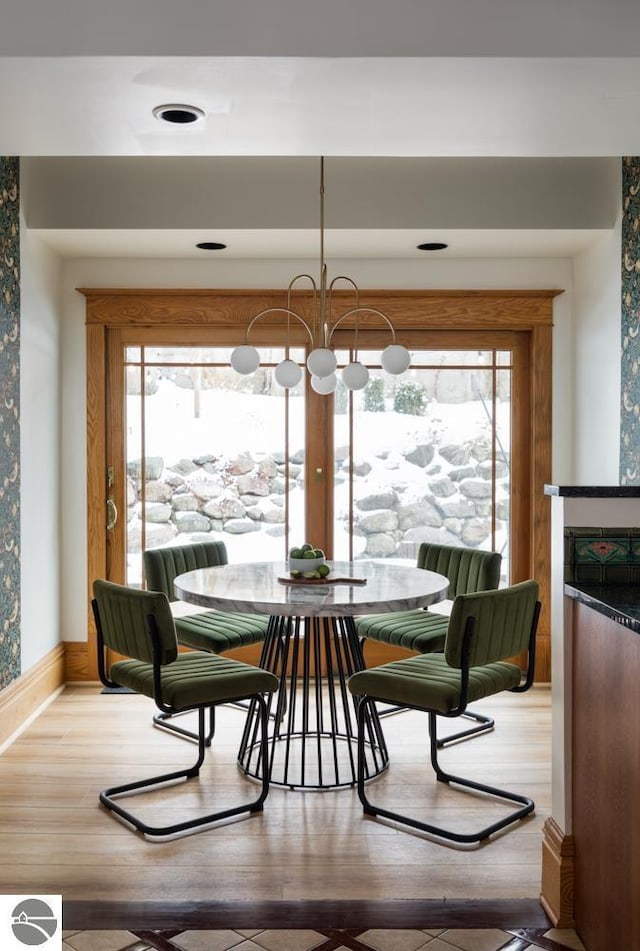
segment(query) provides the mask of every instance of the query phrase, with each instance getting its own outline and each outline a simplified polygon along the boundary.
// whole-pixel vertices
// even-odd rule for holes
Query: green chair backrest
[[[167,596],[161,593],[131,588],[103,580],[95,580],[93,587],[93,593],[97,606],[104,645],[128,657],[148,663],[153,662],[152,640],[149,633],[148,618],[150,614],[154,616],[160,640],[160,664],[173,663],[177,656],[178,648],[175,628]]]
[[[143,558],[147,590],[161,592],[171,601],[177,600],[174,588],[174,580],[177,575],[200,568],[211,567],[228,564],[227,551],[223,541],[213,541],[145,550]]]
[[[418,552],[417,567],[436,572],[446,576],[450,581],[448,597],[452,599],[459,595],[498,588],[499,584],[502,556],[497,552],[436,544],[422,543]]]
[[[516,656],[529,646],[539,587],[537,581],[529,580],[506,588],[459,596],[454,601],[449,621],[444,651],[446,661],[450,666],[458,668],[462,667],[462,648],[467,618],[472,617],[476,620],[469,656],[469,666],[484,665]]]

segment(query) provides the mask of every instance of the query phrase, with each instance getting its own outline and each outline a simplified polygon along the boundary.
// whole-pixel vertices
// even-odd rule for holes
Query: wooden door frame
[[[551,481],[551,405],[553,300],[562,290],[410,290],[378,290],[360,292],[360,304],[386,313],[402,340],[402,332],[438,330],[460,331],[507,330],[529,334],[530,393],[516,394],[530,426],[529,477],[531,516],[530,557],[527,575],[539,580],[543,610],[539,629],[536,679],[541,683],[550,681],[550,503],[543,486]],[[104,425],[106,416],[107,330],[116,327],[214,327],[220,329],[246,327],[254,314],[269,307],[283,307],[284,291],[224,289],[220,290],[77,288],[86,297],[87,401],[88,662],[89,678],[97,677],[94,625],[90,609],[92,580],[108,576],[106,545],[91,541],[105,537],[107,438]],[[295,310],[311,319],[313,304],[308,294],[295,292]],[[257,327],[251,342],[260,343],[271,327],[284,326],[284,317],[275,316],[268,326]],[[360,328],[380,329],[375,317],[362,316]],[[324,461],[308,458],[306,475],[308,479]],[[293,328],[292,341],[299,342]]]

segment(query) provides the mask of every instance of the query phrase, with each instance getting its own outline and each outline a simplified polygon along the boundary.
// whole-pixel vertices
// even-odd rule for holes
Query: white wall
[[[60,628],[60,338],[58,301],[59,295],[60,261],[42,242],[27,231],[22,221],[20,246],[21,262],[21,369],[20,386],[21,416],[20,429],[21,481],[21,672],[25,672],[63,639]]]
[[[615,229],[576,257],[574,264],[574,330],[572,362],[574,370],[575,429],[574,462],[571,482],[584,485],[619,484],[621,372],[621,216]]]
[[[309,269],[309,261],[233,261],[217,263],[195,261],[139,260],[104,260],[82,259],[63,262],[63,338],[62,443],[65,468],[62,484],[62,563],[64,567],[62,583],[62,629],[66,640],[86,639],[86,482],[85,395],[85,298],[75,290],[79,287],[285,287],[296,272]],[[420,262],[373,260],[340,261],[340,272],[352,276],[362,287],[431,288],[466,288],[563,289],[554,306],[554,344],[553,481],[568,481],[571,472],[573,415],[571,380],[565,369],[571,365],[572,305],[572,262],[568,259],[475,259]]]

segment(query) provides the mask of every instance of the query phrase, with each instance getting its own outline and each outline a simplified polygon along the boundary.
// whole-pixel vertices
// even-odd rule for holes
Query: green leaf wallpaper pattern
[[[623,157],[622,162],[622,212],[621,281],[622,285],[621,314],[621,386],[620,463],[619,476],[620,484],[640,485],[640,255],[640,157]]]
[[[20,354],[20,267],[19,244],[19,159],[15,157],[0,157],[0,442],[0,584],[2,588],[0,599],[0,689],[15,680],[20,672]]]

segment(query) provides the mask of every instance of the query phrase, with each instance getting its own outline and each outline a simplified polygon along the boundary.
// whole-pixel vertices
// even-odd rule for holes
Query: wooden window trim
[[[551,394],[553,301],[562,290],[531,290],[381,290],[360,292],[360,304],[383,310],[401,336],[402,331],[452,330],[473,332],[476,343],[482,330],[520,331],[529,335],[531,393],[518,395],[530,416],[531,438],[529,465],[532,519],[529,575],[539,580],[543,610],[539,629],[536,681],[550,682],[550,501],[542,489],[551,480]],[[107,439],[104,431],[108,328],[151,326],[159,330],[175,326],[237,329],[246,325],[261,308],[283,307],[283,290],[77,288],[86,297],[87,351],[87,422],[88,560],[89,604],[93,579],[108,576],[106,546],[90,543],[104,535],[105,473],[107,462]],[[89,676],[98,676],[95,661],[95,631],[89,610]],[[296,310],[311,319],[312,302],[307,294],[294,292]],[[256,324],[252,342],[260,343],[266,329],[285,322],[276,315],[265,328]],[[375,318],[364,318],[359,325],[364,331],[380,329]],[[350,301],[347,294],[336,293],[335,302]]]

